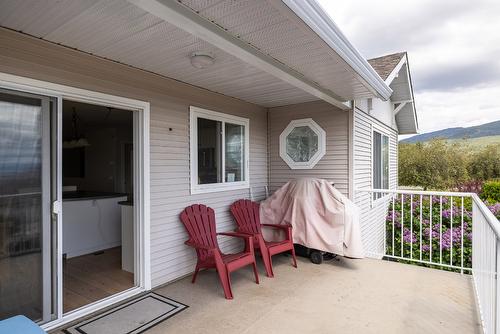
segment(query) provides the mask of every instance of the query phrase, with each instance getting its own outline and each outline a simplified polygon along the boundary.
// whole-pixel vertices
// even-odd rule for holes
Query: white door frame
[[[138,140],[136,156],[136,170],[134,182],[134,194],[140,196],[134,196],[134,213],[137,224],[137,254],[139,264],[135,273],[137,286],[99,301],[90,304],[70,312],[63,314],[62,257],[62,197],[62,178],[61,167],[59,170],[57,183],[59,199],[53,204],[53,210],[57,215],[57,227],[58,231],[57,244],[57,304],[56,319],[43,325],[43,329],[49,331],[93,312],[140,293],[151,289],[150,250],[150,177],[149,140],[150,106],[149,102],[132,99],[33,79],[0,72],[0,87],[8,89],[55,97],[58,102],[58,131],[57,154],[60,168],[62,160],[62,100],[64,99],[137,111],[134,139]]]

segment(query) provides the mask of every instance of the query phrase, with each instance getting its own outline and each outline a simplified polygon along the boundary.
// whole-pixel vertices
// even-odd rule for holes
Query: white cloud
[[[408,0],[404,1],[386,0],[371,1],[367,0],[334,1],[329,0],[318,0],[340,28],[364,56],[369,58],[400,51],[408,51],[421,133],[454,126],[471,126],[500,119],[500,56],[500,1],[496,0]]]
[[[450,127],[466,127],[473,126],[500,119],[500,105],[498,102],[500,95],[500,86],[490,87],[464,88],[451,91],[427,91],[419,94],[416,104],[418,111],[420,128],[426,130],[425,132],[437,130]]]

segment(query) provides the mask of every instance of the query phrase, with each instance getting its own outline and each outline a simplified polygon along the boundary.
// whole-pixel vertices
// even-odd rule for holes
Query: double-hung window
[[[191,194],[249,188],[249,170],[248,166],[249,156],[249,123],[248,119],[195,107],[190,107],[190,140],[191,180]]]
[[[373,141],[372,145],[373,153],[373,169],[372,171],[373,179],[372,181],[374,189],[389,189],[389,137],[377,131],[373,131]],[[378,198],[383,197],[384,194],[378,193],[374,193],[374,199]]]

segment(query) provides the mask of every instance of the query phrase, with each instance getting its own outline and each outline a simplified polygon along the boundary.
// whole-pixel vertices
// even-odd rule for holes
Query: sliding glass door
[[[0,320],[20,313],[38,322],[44,323],[56,318],[57,284],[55,273],[57,266],[55,241],[57,229],[56,217],[52,215],[51,203],[57,200],[57,163],[55,145],[57,123],[55,100],[49,97],[8,90],[0,89]]]

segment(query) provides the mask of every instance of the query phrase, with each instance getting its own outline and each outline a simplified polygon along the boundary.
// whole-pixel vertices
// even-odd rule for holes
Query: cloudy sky
[[[500,119],[500,0],[365,0],[334,1],[330,0],[318,0],[348,38],[367,59],[386,54],[402,51],[408,52],[421,133],[456,126],[472,126]]]

